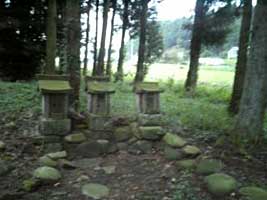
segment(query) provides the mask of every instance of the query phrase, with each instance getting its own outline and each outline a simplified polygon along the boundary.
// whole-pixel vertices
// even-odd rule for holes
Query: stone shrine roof
[[[158,93],[163,92],[162,88],[161,90],[158,83],[156,82],[140,82],[142,83],[137,83],[136,85],[135,92],[138,93]]]
[[[88,81],[87,84],[87,92],[92,94],[109,93],[114,93],[115,91],[115,89],[113,85],[111,84],[113,83],[107,82],[102,82],[92,81]]]
[[[69,82],[65,80],[39,80],[38,83],[38,89],[43,93],[68,93],[73,89],[70,86]]]

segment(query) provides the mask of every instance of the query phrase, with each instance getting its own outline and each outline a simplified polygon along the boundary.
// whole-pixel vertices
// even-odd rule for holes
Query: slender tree
[[[110,39],[109,44],[108,55],[106,71],[106,75],[111,76],[112,60],[111,61],[112,51],[112,46],[114,31],[114,25],[115,17],[117,9],[117,0],[112,0],[111,3],[112,1],[112,5],[113,11],[111,21],[111,26]]]
[[[87,21],[86,25],[87,23],[86,31],[85,46],[84,62],[83,70],[83,74],[85,77],[87,73],[88,57],[88,46],[89,40],[90,24],[90,12],[91,8],[92,0],[88,0],[87,5]]]
[[[147,20],[148,4],[150,0],[143,0],[141,5],[142,5],[141,13],[140,18],[140,30],[139,43],[138,58],[137,69],[134,81],[135,83],[138,82],[142,82],[144,78],[144,65],[145,57],[146,39],[146,28]]]
[[[99,12],[99,0],[96,0],[96,15],[95,20],[96,18],[95,23],[96,21],[95,30],[95,34],[94,49],[94,59],[93,70],[92,74],[93,76],[96,75],[97,62],[98,48],[97,49],[98,45],[98,20],[99,16],[98,18]]]
[[[247,61],[247,54],[249,43],[250,29],[251,25],[252,13],[252,0],[244,0],[243,5],[243,13],[240,32],[238,56],[236,66],[236,70],[234,82],[232,95],[229,108],[229,111],[234,114],[237,114],[239,109],[239,105],[243,90],[244,81],[246,69]]]
[[[103,9],[103,19],[102,32],[100,48],[98,57],[98,61],[96,71],[96,75],[101,76],[103,76],[104,75],[105,65],[104,61],[105,57],[105,53],[106,35],[107,29],[108,15],[110,0],[104,0]]]
[[[81,35],[80,14],[80,0],[67,0],[67,7],[66,5],[67,10],[66,14],[67,20],[67,43],[68,65],[68,72],[70,76],[70,82],[72,89],[73,87],[73,92],[71,96],[70,97],[70,104],[77,112],[79,108],[79,103],[80,81],[80,43]]]
[[[205,15],[205,1],[203,0],[197,0],[196,2],[195,11],[195,15],[192,33],[191,45],[190,50],[190,64],[185,86],[186,91],[190,92],[191,91],[193,92],[195,89],[197,81],[197,75],[199,62],[199,58],[201,49],[203,30],[203,23]]]
[[[263,134],[263,123],[265,112],[267,100],[267,57],[267,19],[262,16],[267,16],[267,0],[258,0],[255,10],[255,16],[254,14],[252,33],[250,49],[244,84],[244,88],[241,100],[234,131],[235,140],[234,141],[238,142],[242,139],[253,141],[257,142]]]
[[[55,68],[56,48],[56,42],[57,36],[56,27],[57,9],[57,5],[55,0],[49,0],[48,2],[47,21],[47,25],[46,32],[47,36],[46,49],[46,65],[44,69],[44,73],[47,74],[54,74],[55,72]]]
[[[125,38],[125,34],[127,29],[129,25],[129,3],[131,3],[127,0],[123,0],[124,7],[123,16],[122,34],[121,39],[121,43],[119,53],[119,57],[118,62],[117,71],[115,79],[117,81],[122,81],[123,79],[123,68],[124,56]]]

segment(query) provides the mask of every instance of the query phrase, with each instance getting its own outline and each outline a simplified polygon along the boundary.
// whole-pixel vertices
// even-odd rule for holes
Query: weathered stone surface
[[[239,193],[247,199],[250,200],[266,200],[267,198],[267,191],[261,188],[257,187],[244,187],[239,190]]]
[[[201,152],[201,151],[198,147],[190,145],[185,146],[183,149],[182,149],[185,155],[187,156],[194,157],[202,153]]]
[[[79,145],[78,145],[74,153],[76,157],[91,158],[97,157],[102,155],[108,153],[109,147],[110,147],[110,143],[106,140],[98,140],[96,141],[90,141],[83,143]]]
[[[56,169],[51,167],[43,166],[45,167],[40,167],[35,170],[33,174],[34,178],[40,179],[41,181],[50,182],[54,182],[59,180],[60,178],[61,180],[61,176],[60,172]]]
[[[98,167],[101,163],[100,159],[96,158],[89,158],[91,159],[86,158],[84,159],[82,159],[76,160],[74,164],[79,168],[84,169],[93,168]]]
[[[141,154],[151,153],[152,151],[152,143],[148,141],[143,140],[139,140],[129,146],[128,149],[129,153],[136,154],[136,155]]]
[[[94,199],[101,199],[108,196],[110,191],[109,188],[103,185],[99,184],[89,183],[91,184],[87,184],[82,187],[82,194],[83,194]]]
[[[139,114],[138,119],[138,124],[142,126],[159,126],[163,125],[162,115],[160,114]]]
[[[65,136],[64,141],[68,143],[81,143],[86,141],[87,139],[83,133],[78,133],[74,134],[70,134],[72,135]]]
[[[167,146],[164,148],[164,155],[166,159],[171,160],[178,160],[183,158],[183,154],[182,153],[179,149],[175,149],[171,147]]]
[[[119,142],[121,143],[117,143],[117,146],[120,151],[126,151],[127,150],[129,145],[127,144],[129,143],[123,142]]]
[[[53,160],[49,157],[45,155],[45,156],[40,157],[39,159],[39,163],[43,166],[56,167],[58,163],[57,162]]]
[[[157,140],[161,139],[164,134],[163,129],[159,126],[153,126],[149,127],[140,127],[140,132],[141,138],[148,140]]]
[[[121,126],[123,127],[119,127],[115,129],[114,133],[114,137],[117,142],[124,142],[130,139],[132,136],[131,128],[128,126]]]
[[[204,159],[206,160],[201,160],[197,165],[196,171],[200,174],[207,175],[214,173],[220,172],[223,167],[223,163],[221,161],[212,159]]]
[[[72,162],[68,160],[64,159],[60,159],[58,162],[58,166],[65,169],[74,169],[78,167]]]
[[[99,131],[93,130],[92,131],[88,131],[85,133],[86,137],[90,140],[90,139],[93,140],[103,139],[108,140],[114,140],[114,136],[112,131],[106,131],[108,130],[103,131]]]
[[[105,116],[90,114],[88,118],[88,125],[90,130],[101,131],[108,131],[112,130],[113,126],[112,128],[111,117],[109,116]]]
[[[40,124],[40,131],[42,135],[53,135],[64,136],[68,134],[70,132],[71,128],[71,123],[70,119],[50,119],[42,118]]]
[[[111,175],[109,174],[114,174],[116,169],[116,167],[114,166],[106,166],[102,167],[102,168],[106,174]]]
[[[60,143],[46,143],[44,146],[44,153],[49,153],[58,152],[63,150],[63,145]]]
[[[2,141],[0,141],[0,151],[4,150],[6,148],[6,144]]]
[[[216,173],[205,177],[205,183],[207,184],[207,188],[209,192],[217,196],[223,196],[229,194],[235,190],[237,189],[237,181],[232,177],[228,175],[221,173]]]
[[[184,169],[191,170],[195,168],[196,166],[196,160],[190,159],[188,159],[186,160],[177,161],[176,163],[176,166],[180,169]]]
[[[13,167],[14,166],[12,166],[8,163],[7,162],[0,159],[0,176],[2,176],[7,175],[11,170],[12,172]]]
[[[186,145],[186,141],[182,138],[177,135],[169,133],[168,133],[163,137],[163,141],[167,144],[172,147],[180,148]]]
[[[54,160],[62,159],[67,157],[67,152],[65,151],[58,151],[60,152],[56,152],[47,154],[48,157]]]

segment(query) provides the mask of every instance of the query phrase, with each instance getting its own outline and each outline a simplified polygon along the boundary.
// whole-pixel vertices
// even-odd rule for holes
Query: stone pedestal
[[[71,121],[67,118],[68,108],[68,96],[71,90],[68,80],[68,76],[50,75],[38,75],[38,88],[41,93],[42,97],[42,117],[41,117],[39,130],[44,139],[44,142],[48,148],[53,144],[59,146],[63,143],[63,137],[69,133],[71,129]]]

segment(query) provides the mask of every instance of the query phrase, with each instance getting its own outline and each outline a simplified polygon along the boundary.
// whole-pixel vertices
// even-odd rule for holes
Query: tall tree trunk
[[[242,95],[243,88],[245,75],[246,71],[247,57],[247,53],[249,44],[249,40],[252,15],[252,0],[244,0],[243,13],[242,21],[241,25],[239,42],[239,46],[238,57],[236,65],[236,70],[234,82],[232,95],[229,108],[229,112],[233,114],[237,114],[239,109],[240,100]]]
[[[114,24],[115,18],[117,7],[117,1],[115,0],[111,3],[113,3],[112,8],[113,6],[113,12],[111,20],[111,27],[110,40],[108,52],[107,66],[106,69],[106,75],[111,76],[112,60],[111,61],[112,51],[112,46],[114,31]]]
[[[44,69],[44,73],[47,74],[54,74],[55,72],[55,67],[56,47],[56,38],[57,40],[56,31],[56,26],[57,10],[56,1],[54,0],[49,0],[48,2],[47,21],[47,25],[46,32],[47,36],[46,47],[46,65]]]
[[[80,15],[80,0],[67,0],[67,42],[68,48],[67,46],[68,58],[68,72],[70,76],[70,82],[72,89],[73,87],[73,92],[71,96],[70,97],[70,104],[77,112],[79,108],[79,103],[80,81],[80,40],[81,36]]]
[[[267,16],[267,0],[259,0],[255,9],[255,14],[253,22],[253,27],[251,41],[250,50],[248,58],[248,63],[245,77],[244,88],[239,108],[239,112],[235,126],[235,135],[237,135],[237,142],[242,138],[249,140],[257,141],[263,132],[263,123],[265,111],[267,100],[267,59],[267,19],[262,16]]]
[[[145,57],[146,39],[146,30],[147,18],[148,4],[149,0],[146,0],[142,1],[142,9],[140,19],[140,30],[139,43],[138,58],[137,69],[134,81],[135,83],[138,82],[142,82],[144,79],[144,65]]]
[[[90,13],[92,0],[89,0],[87,4],[88,4],[87,7],[88,5],[87,16],[87,25],[86,32],[85,47],[84,62],[83,70],[83,74],[85,77],[87,73],[88,57],[88,47],[89,39],[90,23]]]
[[[94,49],[94,59],[93,70],[92,75],[95,76],[96,74],[97,62],[98,48],[97,50],[98,42],[98,22],[99,6],[99,0],[96,0],[96,18],[95,22],[96,22],[95,30],[95,34]]]
[[[109,6],[110,0],[104,0],[103,20],[102,31],[101,41],[99,53],[98,58],[98,62],[96,71],[96,75],[101,76],[105,75],[104,74],[104,70],[105,68],[104,66],[105,50],[106,36],[107,28],[108,16]]]
[[[58,10],[60,11],[61,17],[59,21],[58,19],[59,26],[58,24],[59,28],[57,31],[58,38],[57,39],[59,48],[56,50],[58,50],[59,58],[59,72],[62,73],[66,73],[67,65],[67,44],[66,25],[66,0],[60,0],[62,1],[58,1]]]
[[[190,52],[190,63],[186,81],[185,84],[185,89],[187,92],[194,93],[196,88],[198,75],[199,59],[201,51],[202,36],[202,32],[203,22],[205,15],[205,10],[204,6],[205,2],[204,0],[197,0],[195,8],[195,15],[191,41]]]
[[[119,57],[118,62],[117,71],[115,79],[117,81],[122,81],[123,79],[123,69],[124,55],[124,51],[125,41],[124,43],[126,30],[127,29],[129,21],[128,17],[129,13],[129,1],[125,0],[123,1],[124,5],[123,22],[122,29],[121,46],[120,44]]]

